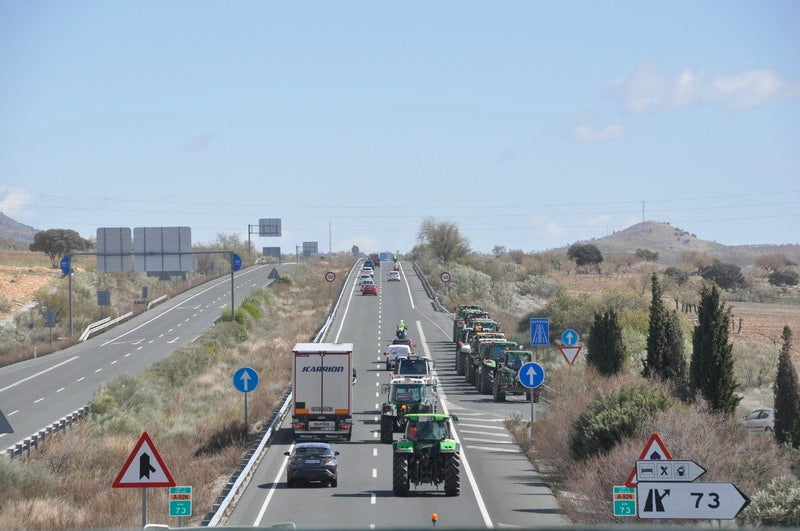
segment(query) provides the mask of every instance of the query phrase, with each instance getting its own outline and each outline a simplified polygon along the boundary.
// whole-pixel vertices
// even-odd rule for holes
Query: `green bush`
[[[570,439],[570,453],[575,460],[584,460],[597,455],[609,452],[614,446],[625,438],[633,436],[644,420],[657,412],[666,410],[676,402],[660,387],[642,384],[631,387],[622,387],[607,394],[601,393],[590,403],[573,424]]]
[[[533,296],[547,299],[551,299],[566,292],[564,286],[556,281],[545,276],[537,275],[533,275],[526,278],[518,284],[520,294]]]
[[[769,526],[774,527],[800,527],[800,480],[792,476],[784,476],[775,479],[765,488],[753,496],[750,506],[745,509],[737,519],[737,523],[742,526],[755,527]]]

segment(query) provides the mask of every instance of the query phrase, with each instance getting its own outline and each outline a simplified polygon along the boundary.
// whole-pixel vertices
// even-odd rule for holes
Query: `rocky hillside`
[[[604,237],[593,239],[586,243],[594,243],[604,255],[609,253],[628,254],[633,253],[640,248],[659,253],[659,263],[670,265],[679,263],[683,254],[692,251],[713,257],[727,263],[733,263],[742,267],[753,264],[758,256],[769,254],[782,254],[796,263],[800,263],[800,244],[776,245],[769,244],[729,246],[700,239],[695,235],[666,223],[651,221],[645,221]]]
[[[9,239],[28,243],[32,243],[34,239],[34,235],[39,231],[36,229],[18,222],[0,212],[0,239]]]

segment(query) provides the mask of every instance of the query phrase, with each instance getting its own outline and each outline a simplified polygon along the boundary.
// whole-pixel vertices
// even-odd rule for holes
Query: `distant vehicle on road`
[[[399,271],[393,270],[388,273],[388,281],[400,281],[401,279]]]
[[[376,284],[372,283],[364,283],[361,290],[362,295],[378,295],[378,289]]]

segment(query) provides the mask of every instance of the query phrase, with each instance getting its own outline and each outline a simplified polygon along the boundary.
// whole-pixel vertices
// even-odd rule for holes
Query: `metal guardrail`
[[[284,400],[268,424],[258,436],[257,441],[246,454],[241,465],[232,475],[224,488],[217,501],[213,506],[213,511],[206,516],[200,525],[212,527],[217,526],[222,518],[229,514],[231,505],[251,476],[256,464],[260,461],[264,451],[275,431],[275,427],[282,421],[292,401],[292,391],[290,387],[286,394]],[[338,309],[350,280],[360,261],[356,261],[354,265],[348,273],[336,302],[329,313],[323,325],[316,334],[312,342],[316,343],[321,342],[328,332]]]
[[[85,341],[94,333],[127,319],[133,316],[133,312],[131,311],[113,319],[106,318],[88,325],[79,338],[79,342]]]
[[[163,295],[151,301],[147,304],[146,309],[149,310],[155,305],[167,299],[169,295]]]
[[[415,272],[420,279],[427,294],[433,301],[436,309],[438,311],[446,313],[450,313],[448,309],[440,302],[444,299],[444,295],[438,294],[427,279],[422,270],[415,262],[412,262],[412,266]]]
[[[38,448],[49,438],[60,432],[65,432],[75,424],[89,415],[89,406],[85,406],[62,418],[34,434],[26,438],[21,442],[14,445],[6,449],[6,454],[10,459],[21,457],[24,453],[26,457],[30,457],[31,451]]]

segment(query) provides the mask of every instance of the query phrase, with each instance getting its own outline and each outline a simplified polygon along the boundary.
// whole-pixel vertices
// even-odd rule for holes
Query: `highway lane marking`
[[[93,372],[97,373],[101,372],[103,369],[104,368],[99,368],[97,369]]]
[[[38,399],[33,402],[35,404],[36,404],[44,400],[44,397],[42,397]]]
[[[19,411],[20,410],[15,410],[11,412],[6,416],[12,416],[18,413]]]
[[[351,291],[347,299],[347,304],[345,305],[344,312],[341,319],[340,325],[333,343],[339,343],[339,338],[341,334],[351,302],[353,298],[353,295],[355,291],[356,283],[354,283],[351,289]]]
[[[518,449],[503,448],[480,446],[469,444],[471,445],[467,445],[468,448],[485,451],[492,451],[510,453],[519,453]]]
[[[510,438],[510,435],[506,433],[488,433],[484,431],[469,430],[465,430],[461,429],[459,433],[479,434],[486,435],[501,437]]]
[[[374,492],[371,496],[370,503],[372,504],[376,504],[376,495]]]
[[[43,370],[10,384],[6,387],[0,388],[0,393],[17,386],[32,379],[64,365],[79,358],[79,356],[74,356],[70,358]]]
[[[373,431],[373,438],[378,438],[379,432],[375,431]]]
[[[487,425],[475,424],[461,423],[460,421],[459,426],[464,427],[476,427],[488,429],[501,430],[505,430],[505,426],[491,426]]]
[[[119,360],[115,360],[113,361],[109,364],[113,365],[117,363],[118,361]]]
[[[106,342],[101,344],[101,346],[105,346],[116,341],[145,326],[170,312],[179,308],[181,306],[174,306],[169,308],[138,326]],[[223,280],[189,297],[181,302],[183,304],[211,290],[227,283],[230,280]],[[249,268],[245,271],[242,271],[239,276],[252,273],[267,266],[259,266],[255,268]]]
[[[377,470],[378,469],[374,468],[372,470],[372,476],[373,478],[377,478]]]
[[[65,390],[65,387],[62,387],[60,388],[55,392],[58,393],[62,391]]]
[[[467,458],[466,453],[462,453],[462,457],[461,461],[468,480],[473,490],[479,511],[487,528],[492,528],[493,524],[473,474]],[[420,337],[420,342],[424,350],[425,356],[432,359],[422,327],[421,322],[417,319],[416,324]],[[440,386],[438,392],[442,397],[441,403],[444,413],[450,415],[446,403],[446,395]],[[455,429],[455,424],[451,418],[449,422],[453,438],[460,446],[461,442]],[[438,372],[434,369],[432,373],[438,380]]]
[[[378,449],[377,448],[373,448],[373,457],[377,457],[378,453]]]
[[[379,397],[380,395],[380,393],[378,392],[376,392],[376,397]]]
[[[124,357],[128,357],[132,354],[129,352],[125,354]]]
[[[86,377],[81,377],[75,381],[77,382],[75,383],[83,381],[85,378]]]
[[[490,439],[485,439],[470,437],[463,437],[463,440],[465,441],[482,442],[487,443],[504,444],[504,445],[517,444],[513,441],[506,441]]]
[[[282,475],[288,464],[288,456],[285,456],[271,487],[253,524],[253,526],[260,526],[262,520],[266,512],[266,510],[274,494],[276,488]],[[288,452],[292,452],[295,445],[294,443],[290,445]]]
[[[412,310],[415,310],[416,308],[412,294],[410,290],[410,286],[408,282],[405,283],[406,286]],[[405,277],[405,274],[402,268],[402,265],[398,265],[402,275]],[[419,322],[418,324],[418,329],[419,327]]]

